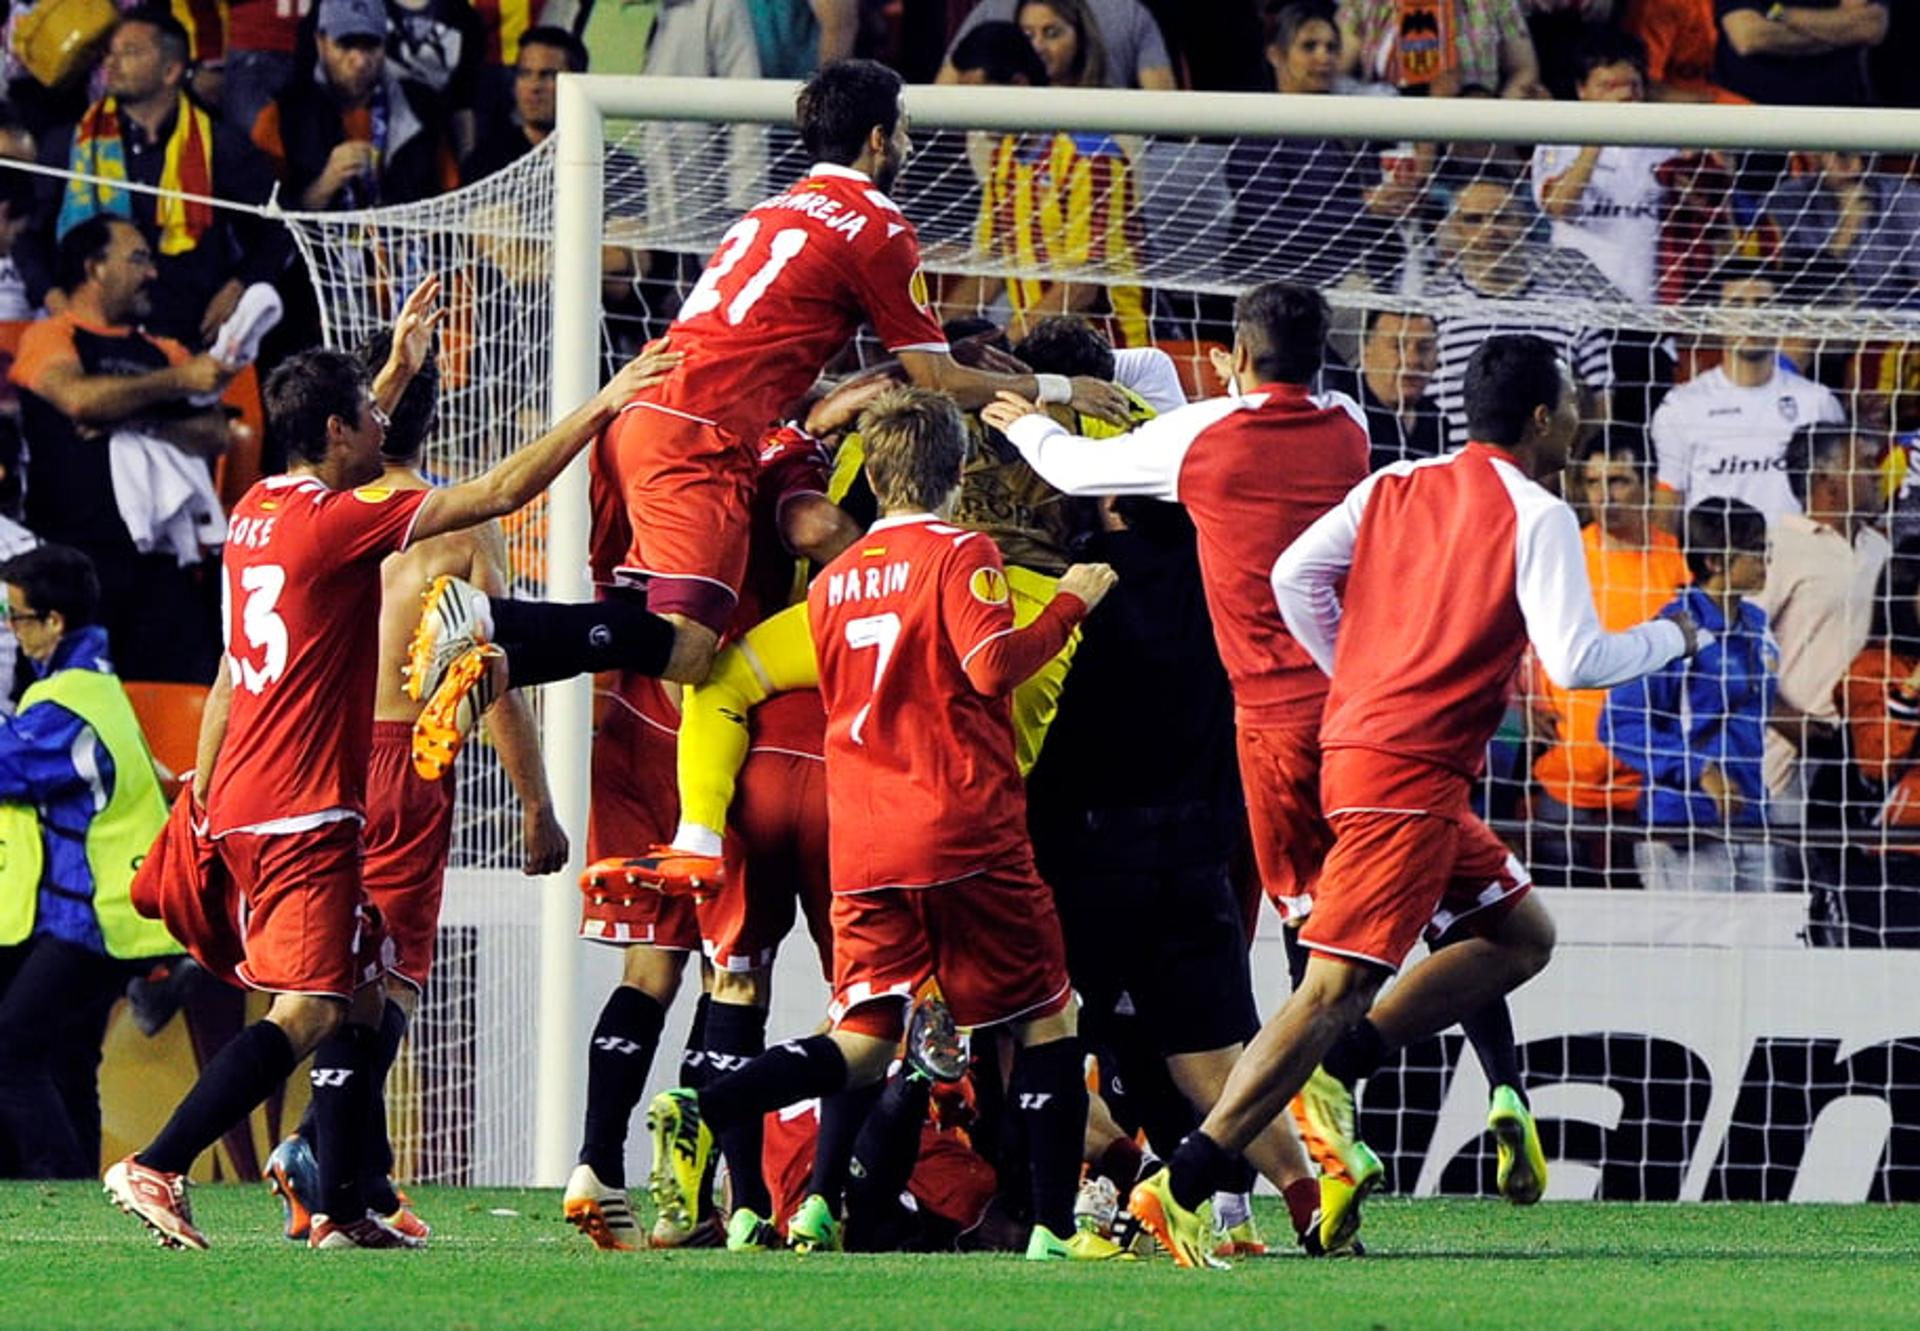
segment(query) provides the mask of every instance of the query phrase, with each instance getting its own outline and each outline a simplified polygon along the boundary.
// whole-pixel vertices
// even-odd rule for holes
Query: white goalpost
[[[1350,144],[1330,185],[1358,200],[1398,160],[1438,143],[1425,167],[1441,179],[1452,146],[1570,144],[1717,150],[1722,180],[1700,206],[1730,212],[1759,162],[1819,152],[1920,154],[1920,112],[998,88],[914,87],[907,94],[917,151],[893,196],[922,230],[928,268],[990,319],[1022,315],[1008,282],[1098,289],[1089,307],[1118,337],[1126,328],[1114,291],[1146,290],[1144,319],[1200,392],[1225,297],[1256,279],[1297,276],[1327,289],[1343,354],[1355,360],[1374,312],[1635,332],[1691,370],[1737,333],[1771,337],[1803,368],[1844,353],[1846,414],[1897,440],[1920,392],[1920,303],[1859,301],[1833,284],[1802,287],[1761,308],[1722,306],[1709,263],[1676,258],[1671,298],[1658,303],[1539,290],[1509,301],[1436,290],[1433,279],[1460,256],[1454,204],[1476,176],[1458,171],[1443,201],[1406,209],[1354,241],[1321,211],[1265,248],[1232,231],[1250,191],[1319,171],[1300,144]],[[1583,824],[1545,817],[1530,767],[1546,742],[1525,727],[1525,709],[1482,788],[1490,818],[1540,870],[1563,940],[1555,965],[1514,999],[1515,1016],[1562,1196],[1837,1198],[1920,1196],[1920,951],[1881,946],[1816,947],[1810,879],[1762,895],[1645,891],[1631,848],[1753,844],[1801,859],[1837,834],[1771,819],[1752,828],[1700,819],[1661,829],[1618,802]],[[463,378],[448,392],[437,469],[463,475],[592,394],[614,354],[663,329],[677,295],[746,202],[797,178],[806,165],[789,133],[795,88],[783,83],[563,75],[555,139],[500,175],[442,199],[373,213],[289,218],[320,292],[330,341],[349,343],[388,316],[409,271],[451,272],[451,300],[468,302]],[[463,821],[447,895],[450,928],[461,931],[471,1030],[415,1054],[411,1075],[423,1088],[447,1083],[446,1063],[466,1068],[457,1115],[491,1126],[465,1134],[477,1157],[456,1169],[421,1126],[423,1172],[460,1181],[561,1183],[578,1142],[587,1032],[614,974],[610,951],[578,943],[577,875],[586,822],[594,686],[583,679],[539,691],[555,809],[576,845],[573,865],[533,890],[512,879],[510,796],[484,749],[463,760]],[[1472,1057],[1452,1035],[1411,1050],[1367,1088],[1364,1122],[1401,1192],[1470,1191],[1491,1165],[1480,1140],[1485,1088]],[[1131,179],[1128,243],[1036,254],[999,238],[983,200],[999,144],[1065,130],[1124,160]],[[542,515],[512,533],[521,586],[556,600],[588,599],[586,469],[579,461],[553,489]],[[771,1031],[801,1030],[818,1018],[820,987],[799,963],[779,975]],[[1269,919],[1254,947],[1262,1011],[1280,1001],[1286,973]],[[649,282],[610,286],[602,247],[653,256]],[[1605,381],[1616,423],[1644,385],[1622,368]],[[683,1016],[672,1016],[650,1089],[672,1081]],[[1545,244],[1546,223],[1528,214],[1512,244]],[[757,178],[740,181],[722,163],[755,161]],[[1898,829],[1876,842],[1883,858],[1902,844]],[[1592,841],[1618,849],[1588,863]],[[1505,163],[1526,187],[1525,158]]]

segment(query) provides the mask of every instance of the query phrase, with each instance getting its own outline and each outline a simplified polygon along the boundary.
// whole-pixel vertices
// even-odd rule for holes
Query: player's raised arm
[[[1620,633],[1606,633],[1599,623],[1576,519],[1569,507],[1543,493],[1536,507],[1521,511],[1516,554],[1516,593],[1533,649],[1551,680],[1566,689],[1605,689],[1642,677],[1696,650],[1697,629],[1686,615],[1652,620]]]
[[[964,366],[947,352],[902,349],[897,354],[903,370],[914,385],[946,392],[964,409],[979,409],[994,401],[998,394],[1012,394],[1027,400],[1069,406],[1075,411],[1121,426],[1129,424],[1131,403],[1116,385],[1091,376],[1066,376],[1054,374],[1007,374]]]
[[[681,358],[661,340],[627,363],[602,390],[536,441],[516,451],[477,478],[430,493],[420,508],[412,539],[419,540],[470,527],[515,511],[543,492],[583,447],[603,429],[635,394],[665,378]]]
[[[1004,433],[1043,480],[1065,494],[1077,496],[1131,495],[1170,501],[1177,500],[1181,464],[1198,433],[1241,405],[1232,398],[1191,404],[1138,425],[1123,436],[1094,440],[1072,434],[1031,400],[1005,393],[980,412],[983,421]]]

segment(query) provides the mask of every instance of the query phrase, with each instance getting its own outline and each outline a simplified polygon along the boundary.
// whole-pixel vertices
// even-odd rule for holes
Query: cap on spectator
[[[335,41],[357,37],[385,40],[388,28],[386,11],[382,0],[320,0],[316,22],[317,31]]]

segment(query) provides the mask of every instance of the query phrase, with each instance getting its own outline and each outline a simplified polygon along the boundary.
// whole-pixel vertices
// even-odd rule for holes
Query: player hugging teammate
[[[226,554],[229,662],[208,708],[197,778],[143,872],[140,898],[218,975],[276,993],[271,1011],[215,1057],[156,1142],[107,1171],[108,1194],[173,1246],[206,1246],[186,1203],[192,1159],[312,1052],[314,1178],[281,1157],[276,1182],[314,1247],[415,1247],[427,1232],[388,1181],[379,1089],[408,1006],[386,973],[425,983],[447,805],[394,778],[368,808],[369,762],[404,743],[420,781],[438,782],[489,708],[528,805],[529,871],[564,857],[513,691],[589,671],[616,671],[614,713],[596,740],[592,854],[618,857],[587,874],[586,932],[625,949],[625,972],[594,1030],[581,1164],[566,1191],[566,1216],[599,1245],[838,1246],[868,1198],[878,1215],[915,1177],[933,1085],[959,1080],[973,1054],[1011,1053],[972,1081],[986,1125],[973,1144],[997,1167],[1013,1245],[1035,1260],[1129,1258],[1114,1193],[1183,1266],[1216,1263],[1201,1204],[1221,1192],[1234,1252],[1260,1250],[1237,1202],[1258,1170],[1281,1188],[1303,1247],[1350,1250],[1380,1164],[1353,1133],[1353,1086],[1399,1044],[1464,1020],[1494,1080],[1503,1192],[1537,1200],[1546,1168],[1519,1083],[1504,995],[1547,963],[1553,931],[1520,866],[1466,808],[1466,792],[1525,646],[1566,687],[1603,687],[1653,670],[1695,645],[1684,619],[1608,636],[1595,624],[1571,512],[1536,483],[1562,465],[1576,419],[1568,367],[1538,338],[1491,338],[1466,375],[1473,443],[1461,453],[1365,476],[1366,432],[1351,401],[1309,391],[1327,337],[1326,303],[1305,287],[1268,283],[1237,303],[1229,395],[1187,406],[1112,383],[1166,368],[1093,345],[1038,372],[1001,356],[963,365],[930,311],[913,228],[885,193],[912,148],[899,77],[868,61],[823,67],[797,101],[812,170],[730,228],[664,339],[548,435],[475,480],[435,490],[380,448],[388,411],[426,363],[439,313],[433,282],[408,302],[377,380],[333,352],[299,356],[268,383],[268,419],[297,465],[241,501]],[[1179,822],[1193,789],[1231,811],[1198,854],[1144,841],[1137,889],[1171,917],[1160,939],[1119,961],[1096,929],[1069,937],[1034,860],[1023,781],[1061,698],[1080,625],[1116,585],[1112,567],[1060,558],[1031,580],[953,508],[967,475],[1016,507],[1079,515],[1059,545],[1104,534],[1138,561],[1094,641],[1152,650],[1158,606],[1210,619],[1219,657],[1165,668],[1224,666],[1209,713],[1238,727],[1237,760],[1071,794],[1082,828]],[[488,535],[387,564],[390,597],[429,581],[419,624],[376,641],[383,560],[525,505],[591,443],[597,602],[565,606],[507,598]],[[863,403],[858,467],[777,426],[865,321],[912,384]],[[681,1081],[650,1107],[656,1229],[644,1240],[624,1188],[625,1138],[687,958],[703,943],[713,963]],[[1099,1028],[1137,996],[1146,1049],[1128,1071],[1165,1081],[1167,1113],[1126,1112],[1171,1159],[1159,1169],[1088,1090],[1075,984],[1100,998]],[[1235,765],[1264,891],[1297,927],[1295,993],[1257,1034],[1230,849],[1240,840]],[[807,907],[834,990],[827,1031],[764,1048],[766,970],[798,904]],[[783,1217],[757,1164],[766,1114],[821,1099],[808,1193]],[[373,910],[360,862],[364,823],[418,869]],[[778,743],[747,705],[809,687]],[[1424,929],[1435,949],[1369,1017],[1373,997]],[[839,504],[833,471],[871,490],[870,528]],[[719,1147],[732,1167],[734,1215],[716,1213],[710,1168]],[[673,776],[676,697],[660,681],[689,685],[678,784]],[[1315,1186],[1283,1108],[1294,1109],[1323,1173]],[[1074,1206],[1086,1155],[1109,1200]],[[379,690],[379,745],[374,674],[404,656],[404,688]],[[1436,549],[1456,575],[1428,586]]]

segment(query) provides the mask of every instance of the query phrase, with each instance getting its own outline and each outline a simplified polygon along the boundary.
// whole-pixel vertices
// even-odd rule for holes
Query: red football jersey
[[[809,590],[809,615],[828,720],[826,749],[831,867],[834,892],[856,892],[894,885],[930,885],[1029,860],[1025,792],[1016,766],[1010,701],[980,695],[964,670],[966,660],[989,642],[1015,632],[1011,602],[1000,553],[990,538],[920,515],[883,519],[823,571]]]
[[[343,810],[361,814],[370,755],[381,596],[379,561],[407,546],[419,510],[430,491],[369,488],[337,492],[311,476],[274,476],[255,484],[232,510],[223,558],[223,625],[232,690],[229,718],[208,798],[209,829],[215,835]]]
[[[720,425],[750,447],[802,397],[825,366],[868,321],[888,351],[948,349],[944,332],[931,311],[914,228],[899,209],[859,171],[822,164],[784,193],[758,204],[726,233],[696,285],[688,293],[667,336],[685,358],[668,380],[639,398]]]
[[[780,525],[780,513],[788,501],[802,494],[826,495],[832,462],[818,440],[789,424],[769,433],[763,442],[755,488],[747,572],[741,588],[736,624],[742,630],[791,605],[804,590],[802,564],[786,544]],[[779,694],[754,709],[751,717],[752,747],[822,757],[826,715],[816,691],[806,690]]]

